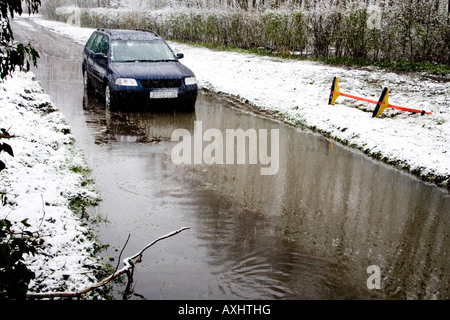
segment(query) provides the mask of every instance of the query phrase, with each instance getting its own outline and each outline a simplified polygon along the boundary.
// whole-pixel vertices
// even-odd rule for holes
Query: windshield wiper
[[[162,62],[175,61],[177,60],[171,59],[158,59],[156,60],[136,60],[139,62]]]
[[[164,62],[177,61],[174,59],[161,59],[157,60],[143,59],[139,59],[135,60],[118,60],[113,62],[117,62],[127,63],[131,62]]]

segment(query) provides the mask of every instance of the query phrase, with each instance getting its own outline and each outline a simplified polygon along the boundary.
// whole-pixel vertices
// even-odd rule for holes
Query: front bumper
[[[137,86],[129,86],[111,85],[111,98],[115,105],[118,107],[130,110],[149,110],[161,107],[165,108],[174,107],[193,107],[196,101],[198,90],[198,85],[183,85],[177,88],[144,88],[139,82]]]

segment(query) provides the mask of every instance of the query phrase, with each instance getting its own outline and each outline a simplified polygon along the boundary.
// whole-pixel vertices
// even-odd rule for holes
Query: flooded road
[[[122,257],[134,254],[157,237],[185,226],[189,229],[150,248],[136,268],[131,299],[450,299],[450,268],[450,198],[447,191],[422,182],[413,177],[314,133],[242,112],[223,98],[207,92],[200,92],[194,113],[144,114],[107,111],[99,97],[84,95],[81,68],[81,46],[24,21],[14,26],[17,40],[31,38],[40,53],[39,67],[34,71],[39,81],[70,124],[78,146],[83,150],[102,200],[99,206],[89,210],[92,217],[99,215],[107,221],[94,226],[101,242],[111,244],[104,255],[117,258],[129,235],[130,239]],[[180,143],[171,141],[173,130],[184,129],[194,137],[196,127],[200,122],[203,132],[212,129],[225,134],[227,129],[279,131],[279,159],[277,174],[261,175],[261,164],[174,164],[172,150]],[[120,300],[125,285],[118,285],[115,297]]]

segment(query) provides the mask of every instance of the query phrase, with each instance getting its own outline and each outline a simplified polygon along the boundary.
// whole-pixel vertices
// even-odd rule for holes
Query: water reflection
[[[317,262],[319,267],[304,268],[309,272],[314,271],[320,274],[305,276],[310,280],[317,276],[327,283],[322,287],[315,281],[315,289],[329,292],[324,297],[378,297],[418,299],[449,298],[449,222],[450,202],[447,192],[422,182],[413,177],[366,157],[360,153],[341,146],[317,135],[277,123],[246,115],[219,104],[211,98],[214,107],[203,104],[197,109],[197,119],[202,121],[204,127],[225,130],[229,128],[280,128],[280,170],[275,176],[262,176],[254,165],[204,165],[201,169],[191,166],[183,167],[184,171],[195,171],[195,174],[182,174],[202,183],[210,190],[242,205],[246,210],[237,224],[242,226],[224,230],[222,226],[212,231],[212,235],[226,233],[222,239],[233,239],[234,244],[245,248],[249,242],[258,241],[258,248],[273,248],[268,256],[280,258],[275,252],[283,252],[288,258],[300,253],[307,258],[305,263],[312,266]],[[366,268],[374,264],[381,268],[382,290],[367,291],[366,281],[369,275]],[[271,241],[257,233],[261,230],[256,221],[249,222],[249,212],[263,216],[263,234],[269,232]],[[301,269],[302,262],[296,260],[295,267]],[[296,291],[293,296],[304,297],[300,291]],[[240,251],[233,247],[230,251],[230,255]],[[214,246],[213,251],[222,250]],[[300,284],[296,289],[305,288]]]
[[[95,140],[97,144],[101,144],[114,142],[145,143],[156,143],[164,141],[170,141],[173,130],[180,128],[192,130],[195,119],[195,113],[174,111],[168,112],[112,112],[106,108],[103,97],[96,94],[84,91],[83,96],[83,108],[88,116],[87,122],[93,127],[97,127],[97,131],[95,135]]]

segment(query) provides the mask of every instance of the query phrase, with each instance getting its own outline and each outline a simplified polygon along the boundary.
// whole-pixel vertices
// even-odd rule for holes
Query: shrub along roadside
[[[39,246],[38,240],[32,232],[25,230],[29,225],[26,218],[19,223],[11,221],[5,218],[0,220],[0,301],[6,298],[15,299],[24,299],[27,292],[29,283],[35,276],[34,272],[28,269],[23,260],[25,254],[35,255]],[[5,152],[13,157],[14,153],[12,147],[8,144],[4,142],[0,142],[0,152]],[[2,139],[11,137],[7,130],[2,127],[0,137]],[[1,205],[5,206],[7,199],[6,193],[1,193]],[[0,171],[4,170],[6,166],[4,162],[0,160]]]
[[[255,50],[287,55],[294,53],[296,57],[316,59],[332,63],[357,65],[366,64],[373,64],[397,70],[408,71],[425,70],[439,74],[448,74],[450,62],[450,28],[445,14],[438,11],[431,13],[432,7],[425,11],[426,3],[416,10],[422,15],[408,15],[408,10],[398,12],[398,7],[385,7],[381,13],[381,17],[377,23],[370,22],[372,17],[367,8],[339,9],[338,7],[325,11],[317,9],[305,10],[272,10],[258,11],[202,9],[196,8],[167,9],[151,11],[136,11],[98,8],[81,10],[81,26],[95,28],[106,28],[149,29],[157,32],[167,39],[195,43],[200,43],[212,46],[234,47],[249,50]]]

